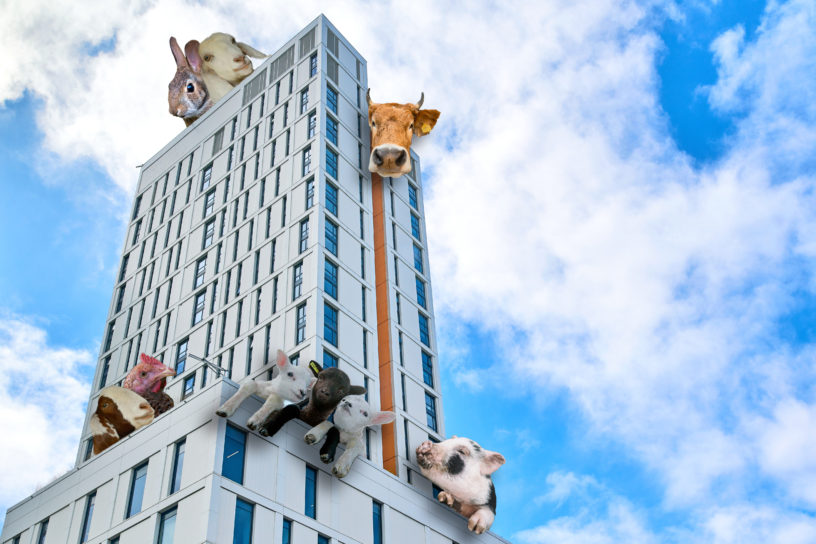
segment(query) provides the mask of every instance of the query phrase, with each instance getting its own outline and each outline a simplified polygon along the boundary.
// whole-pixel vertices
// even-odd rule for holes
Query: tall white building
[[[440,389],[419,160],[412,154],[412,174],[384,180],[367,172],[369,149],[366,61],[322,15],[259,65],[251,76],[143,165],[117,277],[89,406],[93,407],[100,388],[121,382],[143,351],[158,358],[178,371],[167,387],[176,407],[99,454],[92,457],[87,422],[73,470],[8,510],[0,542],[13,544],[146,543],[399,543],[504,542],[493,534],[476,536],[466,530],[466,520],[434,500],[432,484],[420,475],[413,452],[421,441],[445,437]],[[367,457],[356,460],[348,477],[338,480],[319,459],[318,448],[302,442],[308,426],[293,420],[271,439],[246,430],[245,422],[262,402],[253,396],[229,421],[214,413],[245,379],[268,378],[278,347],[302,365],[314,358],[324,366],[339,365],[355,384],[367,386],[371,406],[399,414],[395,423],[367,432]]]

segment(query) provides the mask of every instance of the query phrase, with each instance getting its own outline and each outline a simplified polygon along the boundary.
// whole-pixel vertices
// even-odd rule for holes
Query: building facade
[[[368,86],[365,60],[322,15],[258,66],[252,75],[142,166],[89,403],[93,408],[100,389],[120,382],[146,352],[177,370],[167,389],[176,407],[94,457],[86,422],[75,469],[8,510],[0,542],[14,543],[305,543],[500,542],[498,536],[469,534],[465,520],[434,500],[434,488],[419,472],[412,452],[421,441],[445,437],[440,389],[419,160],[412,154],[413,172],[399,178],[380,178],[367,172],[369,141],[365,93]],[[253,396],[227,421],[214,413],[244,380],[270,377],[277,348],[301,365],[313,360],[345,370],[353,384],[366,386],[371,408],[396,411],[395,423],[366,431],[366,450],[345,479],[335,479],[314,448],[302,442],[307,426],[296,420],[270,439],[248,431],[244,423],[262,402]]]

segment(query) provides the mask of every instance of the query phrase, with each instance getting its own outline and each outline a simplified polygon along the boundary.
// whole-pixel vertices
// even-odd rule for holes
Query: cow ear
[[[429,133],[435,125],[440,115],[439,110],[430,110],[427,109],[423,110],[419,110],[415,116],[414,125],[414,134],[418,136],[423,136]]]
[[[351,386],[350,386],[348,395],[363,395],[366,393],[366,389],[361,386],[353,385]]]
[[[277,350],[277,359],[276,363],[278,367],[282,369],[286,367],[290,362],[288,356],[281,350]]]
[[[370,425],[379,425],[389,423],[395,420],[396,416],[395,412],[389,411],[381,411],[375,413],[371,419]]]
[[[496,471],[499,467],[505,463],[505,458],[500,453],[487,450],[484,450],[484,455],[481,466],[481,473],[484,475],[489,475]]]

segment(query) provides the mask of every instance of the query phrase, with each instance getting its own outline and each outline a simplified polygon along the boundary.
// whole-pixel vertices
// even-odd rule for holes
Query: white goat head
[[[278,380],[277,393],[284,399],[293,402],[298,402],[305,399],[311,387],[317,380],[312,371],[306,366],[296,366],[292,365],[287,355],[279,349],[277,357],[276,365],[279,371],[278,375],[272,381]]]
[[[395,420],[395,413],[390,411],[372,411],[368,403],[365,399],[364,395],[348,395],[342,399],[334,413],[334,424],[340,431],[348,433],[356,433],[361,431],[366,427],[374,425],[381,425]]]
[[[234,86],[253,72],[253,66],[247,56],[255,58],[266,58],[265,54],[242,42],[237,42],[235,38],[228,34],[219,32],[211,35],[199,44],[199,54],[204,63],[204,73],[214,74]]]

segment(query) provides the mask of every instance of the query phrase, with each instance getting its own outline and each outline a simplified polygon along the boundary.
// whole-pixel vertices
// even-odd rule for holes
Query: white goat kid
[[[203,62],[203,69],[202,76],[213,101],[216,102],[224,96],[236,85],[253,72],[253,66],[247,56],[255,58],[265,58],[267,55],[242,42],[237,42],[234,37],[228,34],[219,32],[211,35],[199,44],[199,54]]]
[[[237,392],[217,410],[216,414],[222,417],[231,417],[242,403],[252,395],[256,394],[266,399],[262,407],[247,420],[247,427],[253,430],[259,427],[271,412],[282,409],[284,401],[299,402],[305,399],[311,387],[318,380],[308,367],[301,367],[292,365],[284,351],[278,350],[276,364],[280,373],[270,381],[256,380],[251,380],[242,384]]]
[[[352,464],[357,456],[365,453],[364,431],[366,427],[389,423],[395,420],[396,414],[390,411],[372,412],[363,395],[348,395],[341,400],[334,413],[334,423],[325,421],[312,428],[304,437],[304,441],[308,444],[313,444],[320,441],[334,426],[339,432],[339,443],[344,445],[345,451],[335,463],[332,469],[332,473],[339,478],[345,477],[349,472]],[[333,461],[335,443],[332,447],[328,442],[321,450],[321,459],[327,463]],[[324,452],[325,447],[330,446],[328,452]]]

